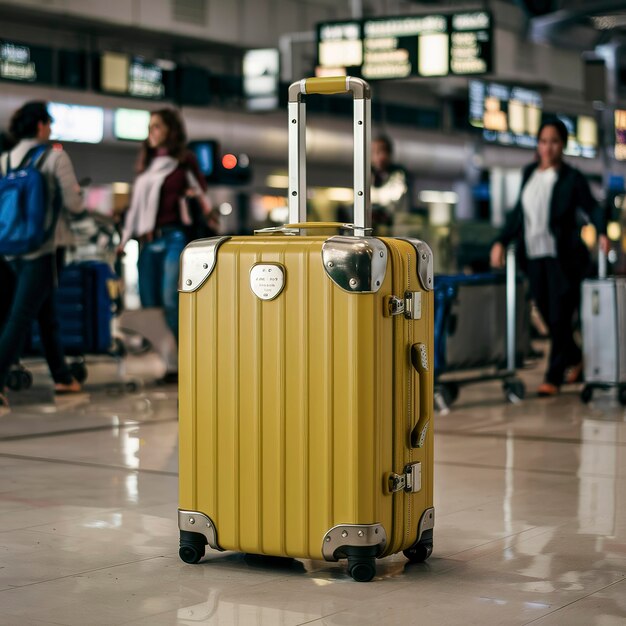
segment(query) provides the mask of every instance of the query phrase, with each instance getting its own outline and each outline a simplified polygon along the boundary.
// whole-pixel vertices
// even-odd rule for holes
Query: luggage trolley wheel
[[[582,402],[586,404],[592,400],[593,396],[593,387],[590,385],[585,385],[581,392],[580,397]],[[622,400],[622,388],[620,388],[619,394],[620,402],[625,403]]]
[[[503,388],[507,401],[513,404],[515,404],[524,399],[526,390],[524,382],[518,378],[513,378],[511,379],[507,379],[503,384]]]
[[[402,552],[411,563],[421,563],[427,560],[431,556],[433,549],[433,532],[432,529],[423,532],[422,537],[419,542],[410,548]]]
[[[13,391],[18,391],[28,389],[32,386],[33,380],[31,372],[21,365],[20,366],[11,370],[8,375],[7,380],[7,387]]]
[[[179,556],[185,563],[192,564],[196,564],[202,559],[205,554],[206,539],[202,534],[186,531],[180,531],[180,541]]]
[[[620,403],[622,406],[626,406],[626,386],[622,385],[618,387],[618,399]]]

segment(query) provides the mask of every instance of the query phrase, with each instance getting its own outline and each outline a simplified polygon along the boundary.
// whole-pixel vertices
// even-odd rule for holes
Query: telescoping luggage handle
[[[371,174],[370,155],[371,129],[371,95],[368,83],[358,78],[342,76],[326,78],[310,78],[295,82],[289,87],[289,192],[289,225],[298,228],[312,227],[306,223],[306,106],[302,96],[309,94],[331,94],[352,93],[354,101],[354,182],[354,218],[353,231],[356,236],[364,236],[371,226],[370,187]]]

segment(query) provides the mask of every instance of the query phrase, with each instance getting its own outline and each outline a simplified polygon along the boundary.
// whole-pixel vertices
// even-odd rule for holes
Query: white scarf
[[[121,245],[125,245],[132,236],[139,237],[153,231],[155,227],[158,211],[161,188],[165,180],[179,165],[179,161],[170,156],[157,156],[152,161],[148,169],[138,176],[135,182],[130,207],[125,222],[122,238]]]

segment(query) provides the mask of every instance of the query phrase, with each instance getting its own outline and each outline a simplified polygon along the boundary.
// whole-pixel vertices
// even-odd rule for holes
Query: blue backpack
[[[47,155],[48,146],[40,145],[33,148],[26,154],[22,162],[16,169],[11,169],[10,158],[7,158],[7,174],[0,179],[0,254],[20,256],[36,251],[50,236],[55,226],[55,219],[46,227],[48,212],[52,208],[49,199],[48,182],[39,169]]]

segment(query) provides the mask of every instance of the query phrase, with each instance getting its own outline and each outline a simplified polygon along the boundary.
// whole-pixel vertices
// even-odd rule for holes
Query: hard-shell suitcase
[[[95,261],[71,263],[61,271],[56,296],[57,315],[59,322],[59,333],[64,350],[68,355],[105,354],[111,351],[113,342],[112,333],[112,321],[114,312],[113,293],[119,281],[108,264]],[[32,338],[32,349],[36,352],[42,351],[38,325],[34,323]]]
[[[289,214],[296,223],[248,237],[221,237],[191,242],[181,256],[179,365],[180,477],[180,557],[189,564],[199,562],[207,544],[214,549],[334,561],[346,557],[354,580],[368,581],[375,575],[375,559],[401,551],[416,562],[429,557],[433,543],[433,266],[431,249],[419,240],[380,239],[369,236],[370,118],[369,86],[362,80],[345,77],[329,79],[310,79],[292,84],[289,91],[290,163]],[[325,237],[307,233],[330,224],[302,223],[306,214],[304,93],[341,93],[351,91],[355,104],[355,225],[343,225],[352,235]]]
[[[581,399],[585,402],[591,401],[594,388],[618,387],[618,399],[622,405],[626,404],[626,277],[606,277],[606,258],[600,254],[600,270],[598,278],[585,280],[582,286],[582,326],[584,373],[585,385],[581,393]]]

